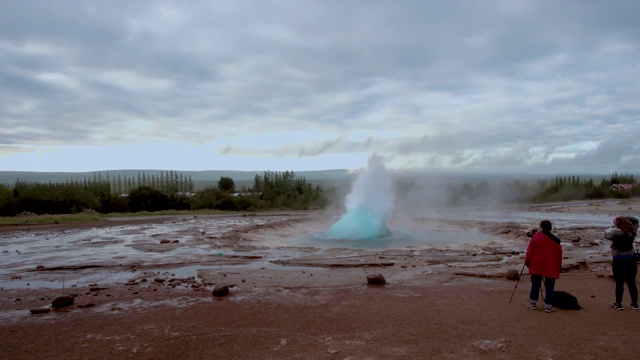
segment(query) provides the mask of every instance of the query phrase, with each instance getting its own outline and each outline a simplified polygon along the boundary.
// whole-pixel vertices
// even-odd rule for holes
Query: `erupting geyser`
[[[387,226],[387,222],[393,211],[394,201],[393,181],[390,174],[384,166],[380,157],[373,155],[369,159],[367,168],[356,178],[351,192],[346,198],[345,204],[347,213],[324,233],[324,237],[330,239],[338,239],[357,240],[379,238],[388,235],[390,231]]]

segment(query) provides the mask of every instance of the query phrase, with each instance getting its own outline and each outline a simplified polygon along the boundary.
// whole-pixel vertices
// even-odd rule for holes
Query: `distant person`
[[[612,270],[616,285],[615,288],[615,303],[610,307],[615,310],[623,310],[622,301],[624,290],[624,285],[626,281],[631,299],[630,309],[638,310],[638,292],[635,280],[637,272],[637,262],[635,256],[633,247],[635,238],[637,234],[637,225],[638,219],[634,218],[636,224],[635,225],[629,217],[623,216],[617,216],[613,222],[613,226],[605,231],[605,238],[612,241],[610,246],[612,255]]]
[[[551,233],[552,225],[550,221],[543,219],[540,223],[540,231],[532,231],[530,240],[525,257],[525,264],[528,268],[531,276],[531,283],[530,300],[528,306],[529,309],[536,310],[541,286],[543,279],[545,286],[545,312],[549,313],[553,312],[553,302],[555,282],[559,279],[562,261],[562,249],[560,244],[561,240]]]

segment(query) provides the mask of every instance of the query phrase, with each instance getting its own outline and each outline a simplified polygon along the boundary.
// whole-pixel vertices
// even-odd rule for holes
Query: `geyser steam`
[[[394,199],[393,182],[390,174],[384,166],[380,157],[373,155],[369,159],[367,168],[356,178],[350,194],[346,198],[346,204],[347,213],[324,233],[324,238],[335,239],[362,240],[383,237],[389,234],[387,222],[393,211]]]

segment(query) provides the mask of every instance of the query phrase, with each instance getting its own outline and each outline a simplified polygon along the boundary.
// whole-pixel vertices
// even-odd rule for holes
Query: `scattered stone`
[[[369,274],[371,275],[367,275],[367,283],[370,285],[384,285],[386,282],[386,280],[382,274]]]
[[[229,286],[219,284],[215,286],[212,292],[212,295],[217,297],[221,297],[226,296],[229,294]]]
[[[566,235],[566,240],[571,241],[573,243],[577,243],[581,241],[582,239],[583,238],[579,235]]]
[[[170,240],[165,239],[161,239],[163,240],[160,240],[160,244],[165,244],[170,243]]]
[[[154,277],[154,282],[161,283],[162,283],[166,280],[165,279],[157,277],[155,279]]]
[[[48,313],[52,310],[49,308],[38,308],[34,309],[31,309],[29,310],[31,314],[41,314]]]
[[[36,270],[40,270],[45,268],[45,266],[40,264],[41,265],[37,265],[36,268]]]
[[[55,298],[52,302],[52,307],[57,308],[66,307],[70,306],[74,304],[74,297],[69,295],[65,295]]]
[[[484,352],[501,350],[499,351],[506,351],[508,344],[510,340],[502,338],[497,340],[478,340],[473,342],[473,346],[477,349],[484,351]]]
[[[507,271],[505,275],[508,280],[517,280],[521,277],[520,276],[519,272],[515,269],[511,269]]]

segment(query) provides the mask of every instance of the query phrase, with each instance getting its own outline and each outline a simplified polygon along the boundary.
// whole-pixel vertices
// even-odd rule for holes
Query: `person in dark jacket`
[[[533,233],[526,252],[525,260],[525,264],[528,268],[531,276],[531,285],[529,309],[536,310],[541,286],[543,279],[545,284],[545,312],[553,312],[553,301],[555,281],[559,279],[562,261],[562,249],[560,244],[561,240],[551,233],[552,225],[547,219],[540,222],[540,231]]]
[[[637,263],[634,252],[634,242],[637,232],[637,219],[633,218],[636,224],[633,223],[630,217],[624,216],[618,216],[614,219],[613,226],[605,231],[605,238],[612,241],[610,246],[612,255],[612,270],[616,285],[615,288],[615,303],[610,307],[615,310],[623,310],[622,301],[624,290],[624,285],[626,282],[631,299],[631,309],[638,310],[638,292],[635,280],[637,272]]]

